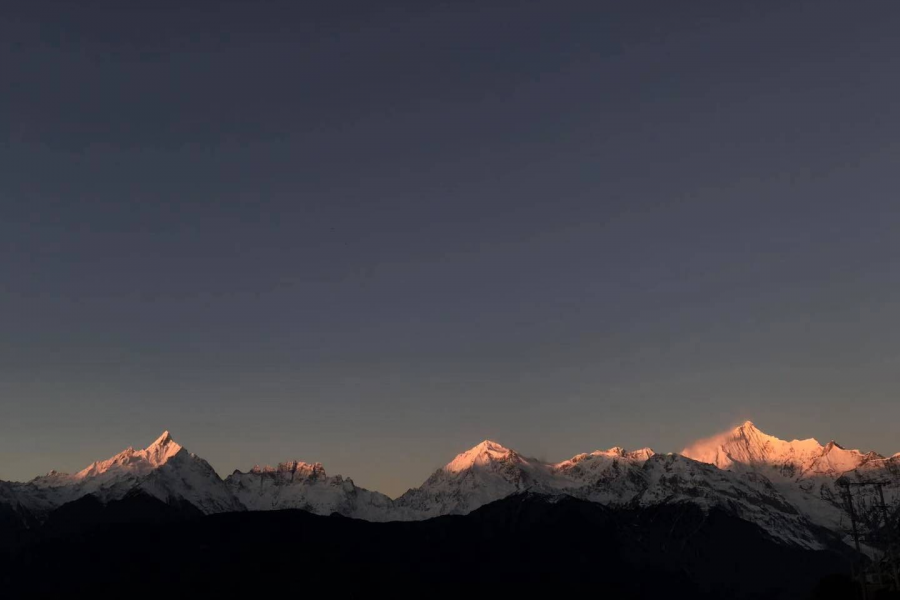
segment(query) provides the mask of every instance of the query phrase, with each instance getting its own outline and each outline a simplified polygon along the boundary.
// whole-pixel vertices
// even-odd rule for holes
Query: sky
[[[63,1],[4,2],[0,19],[0,480],[26,480],[51,469],[74,471],[130,446],[146,447],[166,428],[180,444],[210,461],[220,474],[290,459],[316,461],[366,487],[397,495],[485,437],[547,461],[614,445],[670,451],[749,419],[772,436],[826,440],[891,454],[900,451],[900,312],[900,77],[900,4],[886,1],[663,2],[447,2]]]

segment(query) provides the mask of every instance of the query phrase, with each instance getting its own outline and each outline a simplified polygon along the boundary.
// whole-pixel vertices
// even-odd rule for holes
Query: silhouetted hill
[[[392,595],[482,596],[491,591],[506,594],[552,589],[554,595],[574,593],[610,598],[736,598],[807,598],[823,577],[832,576],[832,584],[819,592],[835,591],[849,567],[843,549],[807,551],[775,543],[756,526],[714,509],[706,514],[694,504],[665,505],[637,510],[617,510],[571,498],[519,494],[485,506],[465,516],[447,516],[424,521],[375,523],[336,516],[323,517],[300,511],[243,512],[201,516],[169,506],[149,496],[134,495],[104,507],[94,500],[84,500],[52,515],[45,532],[8,555],[0,571],[2,586],[12,597],[89,594],[102,597],[165,594],[231,597],[239,593],[256,597],[277,593],[303,594],[324,585],[338,593],[386,591]]]

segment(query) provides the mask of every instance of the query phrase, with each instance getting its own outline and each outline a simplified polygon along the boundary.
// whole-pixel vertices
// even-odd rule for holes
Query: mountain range
[[[206,461],[184,449],[166,431],[145,450],[127,449],[109,459],[97,462],[74,474],[52,472],[27,482],[0,482],[0,528],[37,529],[62,507],[89,499],[103,506],[137,496],[145,496],[199,515],[297,509],[320,515],[339,515],[369,521],[418,521],[446,515],[464,515],[492,502],[523,493],[554,497],[565,496],[617,509],[646,510],[669,506],[691,506],[703,512],[720,511],[753,525],[777,543],[810,550],[825,548],[838,541],[849,543],[847,519],[839,481],[885,480],[884,495],[893,515],[900,506],[900,453],[891,457],[844,448],[833,441],[823,445],[813,439],[785,441],[763,433],[748,421],[740,426],[687,447],[680,453],[659,454],[648,448],[630,451],[618,447],[581,454],[556,464],[540,461],[488,440],[460,454],[422,483],[396,499],[356,486],[351,478],[327,474],[321,464],[292,461],[232,473],[223,480]],[[874,489],[859,488],[862,500],[873,501]]]

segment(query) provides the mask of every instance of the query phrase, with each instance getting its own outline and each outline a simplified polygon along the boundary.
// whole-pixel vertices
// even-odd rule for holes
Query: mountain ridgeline
[[[496,569],[527,569],[517,575],[561,586],[583,586],[591,569],[607,573],[603,589],[618,591],[617,597],[658,597],[656,584],[680,586],[694,597],[804,597],[827,575],[848,572],[852,542],[839,482],[882,481],[891,520],[900,514],[900,455],[886,457],[808,440],[785,441],[767,435],[750,423],[694,444],[679,453],[658,454],[647,448],[630,452],[618,447],[581,454],[559,463],[544,463],[487,440],[460,454],[420,485],[395,499],[357,486],[347,477],[328,475],[322,465],[293,461],[234,473],[222,480],[205,460],[185,450],[166,432],[144,450],[129,448],[108,460],[96,462],[74,475],[53,472],[25,483],[0,481],[0,549],[9,555],[0,572],[6,587],[49,594],[68,568],[90,568],[85,561],[107,561],[105,583],[127,579],[133,566],[110,549],[139,543],[144,555],[162,552],[171,559],[155,573],[154,581],[198,581],[201,573],[219,577],[230,568],[259,574],[290,560],[318,566],[322,573],[339,572],[343,563],[375,581],[397,576],[408,582],[435,581],[460,569],[485,584],[510,584]],[[37,588],[29,575],[31,567],[58,559],[66,568]],[[641,571],[664,574],[662,581],[640,576]],[[819,593],[841,589],[835,583]],[[466,565],[452,564],[451,554]]]

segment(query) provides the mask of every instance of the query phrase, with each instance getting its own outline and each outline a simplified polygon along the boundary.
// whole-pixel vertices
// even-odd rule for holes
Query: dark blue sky
[[[883,452],[900,452],[894,425],[900,417],[900,201],[897,194],[900,169],[900,7],[894,2],[267,2],[34,2],[4,3],[0,19],[0,479],[24,479],[52,468],[74,470],[130,445],[146,445],[165,428],[221,471],[292,458],[324,461],[326,468],[393,495],[421,482],[431,470],[486,437],[551,460],[613,444],[670,451],[746,418],[780,437],[814,437]]]

